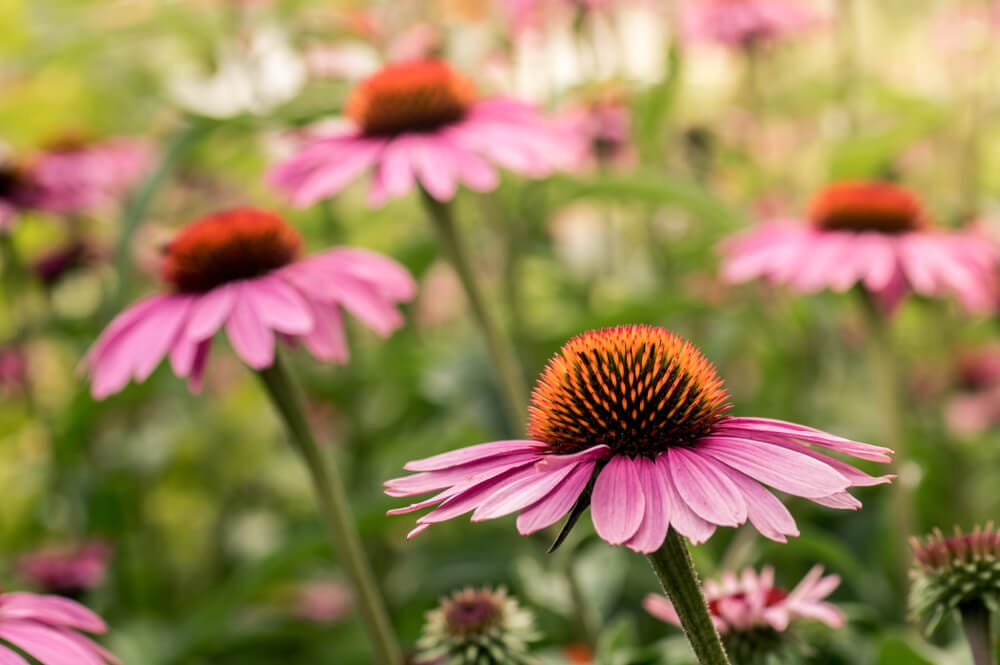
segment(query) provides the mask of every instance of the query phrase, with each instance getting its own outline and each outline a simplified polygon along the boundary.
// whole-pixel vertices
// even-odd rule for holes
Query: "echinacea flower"
[[[956,393],[945,404],[945,418],[947,426],[952,433],[959,436],[967,436],[981,434],[1000,421],[1000,344],[993,343],[979,347],[965,350],[957,358],[955,372]]]
[[[495,589],[485,588],[480,589],[466,588],[442,599],[439,606],[428,613],[421,637],[417,644],[418,654],[416,662],[422,664],[465,665],[527,665],[530,661],[527,655],[527,645],[538,638],[532,614],[502,588]]]
[[[910,600],[913,615],[924,623],[928,632],[933,631],[944,617],[957,611],[963,613],[968,609],[983,608],[992,613],[1000,613],[1000,533],[990,521],[983,527],[977,526],[972,532],[964,532],[956,526],[953,536],[947,537],[938,528],[923,542],[915,538],[911,540],[916,562],[912,575],[914,579]]]
[[[17,569],[21,577],[45,592],[71,597],[77,597],[101,584],[105,578],[111,551],[109,545],[102,541],[91,541],[68,546],[57,546],[40,549],[23,555],[19,558]]]
[[[120,201],[130,188],[140,180],[150,165],[150,148],[140,140],[120,138],[97,141],[74,135],[67,135],[51,142],[42,152],[34,157],[30,163],[31,176],[39,192],[35,207],[52,213],[66,215],[81,215],[104,211]]]
[[[764,662],[767,657],[782,650],[786,643],[784,633],[800,620],[817,620],[833,628],[841,628],[845,622],[844,614],[835,606],[824,600],[839,586],[840,578],[836,575],[824,576],[822,566],[814,566],[791,592],[776,585],[774,568],[766,567],[759,573],[750,568],[744,569],[739,576],[731,572],[724,573],[719,581],[708,580],[704,584],[704,592],[712,620],[720,634],[732,661],[744,665]],[[671,602],[661,594],[650,594],[644,599],[643,606],[654,617],[677,626],[682,624]]]
[[[21,650],[42,665],[118,665],[118,659],[80,632],[99,634],[107,631],[103,620],[90,610],[76,602],[65,598],[24,592],[0,592],[0,661],[6,665],[29,665],[27,661],[13,649]]]
[[[861,505],[846,489],[889,482],[890,476],[874,477],[819,452],[818,448],[878,462],[889,462],[891,451],[795,424],[772,419],[728,416],[728,394],[714,367],[693,344],[663,328],[645,325],[628,325],[584,333],[572,339],[549,361],[532,394],[528,424],[530,439],[486,443],[407,463],[404,468],[418,473],[386,482],[387,495],[410,496],[438,491],[435,496],[389,513],[401,514],[436,505],[435,509],[419,518],[411,537],[433,524],[473,511],[473,522],[519,512],[517,528],[524,535],[544,529],[572,511],[573,519],[589,504],[596,533],[611,545],[625,545],[641,553],[658,551],[671,527],[697,544],[706,541],[718,526],[736,526],[748,520],[766,537],[782,542],[799,531],[789,511],[764,485],[834,508],[857,509]]]
[[[803,0],[687,0],[684,7],[683,19],[684,33],[687,39],[696,42],[711,42],[730,47],[746,48],[758,44],[798,34],[817,25],[821,19]]]
[[[388,257],[358,248],[340,247],[301,258],[302,238],[292,226],[273,213],[251,207],[223,211],[197,220],[180,230],[165,250],[161,273],[169,291],[146,298],[115,317],[88,353],[84,362],[91,372],[93,396],[101,399],[122,389],[132,379],[142,383],[166,355],[175,374],[189,379],[193,391],[200,387],[213,335],[224,327],[236,354],[255,370],[272,366],[276,339],[303,344],[316,359],[345,363],[348,354],[342,311],[348,311],[380,335],[387,336],[404,322],[395,305],[415,296],[415,283],[407,271]]]
[[[860,284],[891,314],[910,291],[933,298],[951,292],[972,312],[991,311],[997,304],[996,272],[1000,259],[996,247],[982,234],[974,230],[950,231],[933,227],[919,199],[909,190],[882,182],[852,181],[836,183],[821,191],[812,202],[807,221],[772,221],[730,241],[724,248],[723,276],[732,283],[761,278],[788,286],[801,293],[811,293],[826,288],[840,292]]]
[[[472,82],[441,60],[427,59],[389,64],[357,85],[347,101],[346,114],[351,122],[345,130],[307,140],[298,153],[275,167],[269,177],[274,186],[288,193],[294,205],[305,207],[339,192],[363,172],[374,171],[368,198],[370,206],[380,206],[389,198],[405,195],[418,184],[439,202],[452,199],[460,182],[477,191],[489,191],[498,185],[497,165],[533,177],[542,177],[567,164],[573,155],[563,131],[529,105],[507,97],[479,97]]]

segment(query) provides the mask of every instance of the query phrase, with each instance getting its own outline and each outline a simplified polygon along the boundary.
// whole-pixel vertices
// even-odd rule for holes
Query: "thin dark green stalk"
[[[298,387],[279,355],[272,366],[258,372],[263,384],[287,428],[290,441],[302,457],[310,474],[319,505],[319,510],[332,545],[339,553],[342,565],[351,579],[363,621],[379,665],[401,665],[402,656],[381,595],[365,554],[352,516],[343,481],[335,468],[325,458],[306,419]]]
[[[712,621],[696,570],[687,547],[682,538],[674,529],[670,529],[661,549],[647,556],[665,592],[671,601],[679,617],[684,631],[700,665],[730,665],[719,635]]]
[[[963,631],[971,652],[974,665],[996,665],[991,625],[991,612],[981,600],[959,606]]]
[[[894,467],[901,472],[910,461],[906,438],[903,410],[901,376],[897,351],[892,339],[890,321],[869,293],[862,290],[859,294],[868,329],[868,339],[877,402],[881,416],[882,430],[882,439],[879,443],[894,450]],[[909,481],[904,477],[899,477],[891,486],[892,517],[891,522],[896,533],[892,544],[897,563],[896,576],[905,586],[911,558],[907,540],[915,533],[914,500]]]
[[[451,204],[439,202],[421,189],[423,202],[437,233],[445,254],[455,270],[462,285],[474,318],[484,339],[490,359],[499,382],[506,415],[512,432],[519,432],[523,427],[528,392],[520,363],[512,347],[506,339],[496,318],[488,307],[481,287],[473,269],[473,260],[455,222]]]

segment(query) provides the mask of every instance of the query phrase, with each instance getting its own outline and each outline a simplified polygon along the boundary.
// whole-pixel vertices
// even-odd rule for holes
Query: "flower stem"
[[[964,604],[959,607],[963,631],[971,651],[974,665],[995,665],[993,641],[991,627],[991,612],[981,600],[970,603]]]
[[[686,545],[679,534],[671,527],[661,549],[647,556],[664,590],[671,601],[680,619],[682,626],[700,665],[729,665],[729,660],[722,645],[720,637],[712,621],[696,570]]]
[[[401,665],[402,655],[391,626],[387,611],[364,553],[360,538],[355,528],[342,479],[335,468],[326,461],[306,419],[298,386],[279,356],[275,357],[274,365],[259,371],[260,378],[288,430],[290,441],[302,457],[310,474],[322,518],[332,545],[339,550],[341,562],[352,581],[363,619],[379,665]]]
[[[911,461],[907,449],[901,395],[900,374],[896,349],[893,343],[889,320],[868,291],[860,291],[862,307],[868,328],[871,362],[875,372],[874,380],[883,428],[881,444],[895,450],[894,463],[900,477],[891,485],[892,521],[897,533],[893,545],[898,563],[896,576],[905,586],[908,578],[907,573],[910,563],[908,540],[915,531],[914,503],[911,484],[905,472],[907,464]]]
[[[486,344],[488,353],[499,381],[506,414],[512,432],[519,432],[523,427],[525,415],[524,408],[527,401],[527,391],[520,363],[513,349],[506,339],[496,319],[487,306],[482,289],[476,277],[467,247],[461,237],[450,205],[436,200],[425,191],[421,190],[423,202],[443,246],[445,253],[459,277],[475,319]]]

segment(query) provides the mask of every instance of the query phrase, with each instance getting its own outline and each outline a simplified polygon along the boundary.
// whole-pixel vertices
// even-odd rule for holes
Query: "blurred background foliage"
[[[18,222],[10,241],[26,262],[79,231],[102,249],[103,257],[45,289],[23,274],[4,295],[0,337],[24,352],[28,379],[5,389],[0,410],[1,580],[5,589],[25,587],[15,564],[20,554],[47,545],[102,538],[114,551],[107,581],[84,598],[110,622],[109,646],[129,665],[251,665],[279,662],[365,663],[367,653],[359,623],[334,592],[326,612],[307,612],[303,594],[310,588],[337,589],[344,581],[320,531],[307,483],[256,380],[226,351],[214,355],[203,394],[194,396],[166,369],[100,404],[90,398],[77,363],[112,313],[156,283],[150,261],[170,229],[204,212],[241,202],[274,207],[297,224],[314,250],[339,242],[370,247],[402,260],[423,285],[404,329],[386,341],[353,327],[350,364],[330,367],[293,352],[293,363],[306,385],[313,420],[350,482],[351,502],[404,643],[414,643],[425,612],[445,593],[468,584],[505,584],[535,610],[546,638],[540,649],[552,663],[574,662],[565,646],[595,640],[594,657],[601,665],[690,662],[680,633],[644,614],[638,602],[656,586],[642,559],[598,542],[585,519],[559,554],[544,558],[545,538],[519,538],[510,519],[471,525],[457,519],[408,542],[411,520],[384,516],[398,502],[382,495],[382,483],[412,458],[520,433],[506,431],[487,358],[416,200],[410,197],[370,211],[361,185],[318,207],[294,211],[268,189],[261,174],[281,151],[282,132],[339,114],[350,77],[312,76],[294,95],[266,110],[222,115],[180,105],[170,89],[184,61],[196,69],[217,67],[220,44],[244,44],[263,25],[280,27],[296,57],[337,43],[370,44],[375,58],[410,24],[432,24],[460,68],[483,72],[482,89],[505,87],[477,57],[508,67],[520,55],[488,3],[471,0],[356,2],[307,1],[0,0],[0,138],[13,153],[30,152],[62,132],[147,137],[162,170],[107,215],[73,222],[33,215]],[[458,213],[529,377],[570,335],[626,321],[662,324],[694,340],[716,364],[732,391],[734,413],[780,417],[878,444],[881,428],[863,319],[854,298],[827,293],[806,298],[763,287],[729,287],[718,279],[718,244],[762,215],[799,215],[813,191],[834,177],[888,177],[916,187],[943,226],[978,218],[990,226],[1000,192],[996,31],[976,45],[940,42],[947,18],[984,2],[959,0],[843,0],[822,6],[834,19],[823,30],[751,54],[672,42],[670,2],[659,8],[659,41],[644,45],[651,78],[617,70],[594,81],[581,77],[534,98],[556,113],[605,93],[624,104],[631,117],[628,159],[534,183],[510,178],[492,195],[460,194]],[[907,624],[900,580],[894,574],[888,493],[876,488],[858,491],[866,509],[848,515],[793,501],[802,536],[783,546],[727,529],[694,552],[702,572],[771,562],[788,585],[818,561],[845,579],[835,598],[850,615],[849,629],[817,632],[808,662],[892,665],[968,663],[957,634],[946,630],[928,640]],[[906,433],[912,453],[899,478],[917,492],[919,528],[973,525],[1000,514],[1000,447],[995,426],[972,432],[949,426],[946,406],[962,388],[957,359],[997,335],[995,320],[968,320],[953,303],[909,300],[891,330],[905,369]],[[584,605],[578,608],[557,571],[571,561],[583,583]],[[555,81],[560,52],[529,60],[529,72]],[[582,24],[575,47],[609,59],[621,44],[594,44]]]

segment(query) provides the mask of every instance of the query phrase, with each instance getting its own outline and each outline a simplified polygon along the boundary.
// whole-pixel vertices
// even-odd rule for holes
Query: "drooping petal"
[[[799,532],[795,520],[783,503],[755,480],[739,472],[734,472],[728,476],[743,494],[746,502],[748,518],[753,525],[761,534],[770,539],[779,542],[787,542],[786,536],[798,536]]]
[[[252,297],[254,308],[263,324],[274,330],[290,335],[305,335],[313,328],[314,322],[310,309],[302,296],[294,289],[276,277],[265,277],[253,280],[243,287],[243,295]]]
[[[625,456],[618,455],[611,458],[597,476],[591,500],[591,511],[593,523],[599,536],[612,545],[619,545],[624,543],[636,533],[643,519],[645,503],[635,461]]]
[[[590,461],[577,464],[566,478],[546,496],[532,505],[525,508],[519,515],[516,522],[519,533],[527,535],[549,527],[560,519],[570,511],[586,488],[592,476],[596,462]]]
[[[28,661],[8,648],[0,644],[0,665],[29,665]]]
[[[747,520],[747,508],[742,494],[729,478],[724,465],[719,465],[709,456],[702,454],[700,449],[671,448],[668,452],[671,472],[674,483],[681,497],[693,511],[706,520],[715,524],[726,526],[737,526]]]
[[[541,451],[546,444],[530,440],[505,440],[474,445],[443,453],[427,458],[408,462],[403,468],[409,471],[434,471],[464,464],[487,458],[532,451]]]
[[[0,620],[13,619],[35,620],[40,622],[61,625],[95,633],[102,633],[106,631],[106,624],[98,615],[86,607],[72,600],[58,596],[37,594],[28,592],[9,592],[3,594],[0,606]]]
[[[662,545],[667,533],[670,522],[670,505],[667,499],[660,475],[653,461],[644,457],[636,458],[637,466],[637,473],[645,500],[645,509],[642,522],[634,535],[625,544],[636,552],[649,553],[658,550]]]
[[[240,290],[227,320],[226,330],[235,352],[253,369],[262,369],[270,366],[274,360],[274,334],[262,321],[253,304],[253,299],[244,294],[244,290],[250,287],[240,284]]]
[[[235,301],[239,286],[227,284],[213,289],[199,296],[194,303],[185,331],[185,336],[189,339],[196,341],[206,340],[215,335],[224,324],[230,313]]]
[[[665,497],[669,505],[671,527],[689,539],[693,544],[699,544],[707,541],[715,531],[716,525],[707,521],[696,514],[681,497],[673,483],[669,457],[661,454],[655,461],[656,469],[659,474],[662,485],[665,491]]]
[[[39,623],[28,621],[0,621],[0,638],[21,649],[45,665],[105,665],[99,656],[66,638],[57,630]]]

